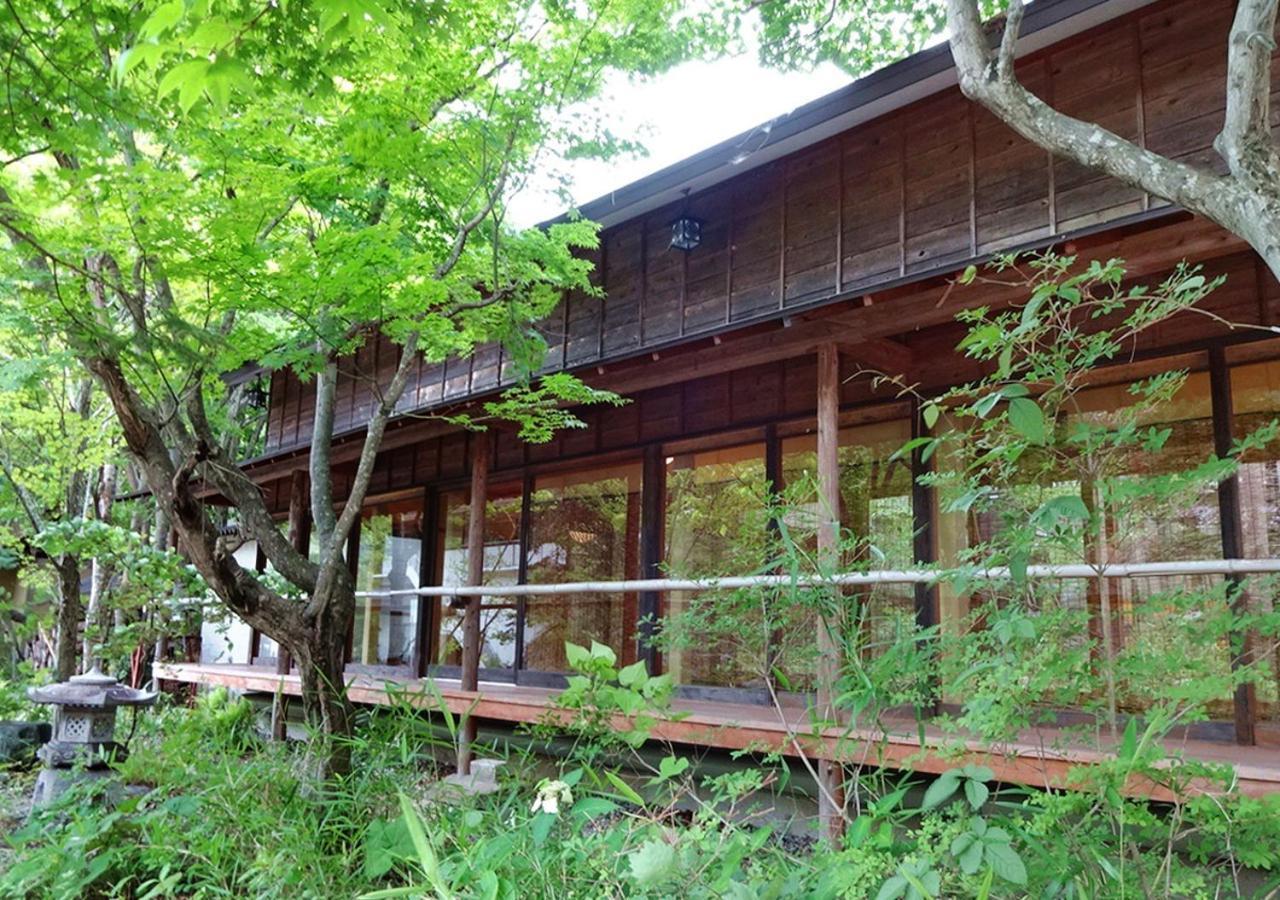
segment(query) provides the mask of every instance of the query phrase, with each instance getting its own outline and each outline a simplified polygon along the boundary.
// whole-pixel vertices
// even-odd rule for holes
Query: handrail
[[[983,569],[927,569],[881,570],[824,574],[735,576],[694,579],[667,578],[513,585],[441,586],[356,592],[356,598],[407,596],[438,597],[472,596],[491,597],[511,597],[592,593],[613,593],[728,590],[761,587],[872,586],[884,584],[931,584],[952,573],[967,579],[998,581],[1012,578],[1011,568],[1002,566]],[[1057,579],[1130,578],[1191,575],[1250,575],[1280,573],[1280,558],[1226,559],[1135,563],[1027,565],[1024,577],[1035,580]]]

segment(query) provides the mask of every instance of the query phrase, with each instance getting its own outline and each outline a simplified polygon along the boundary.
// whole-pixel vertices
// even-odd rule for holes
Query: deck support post
[[[294,470],[291,475],[288,513],[287,536],[293,548],[304,555],[308,554],[310,535],[308,484],[307,473],[302,470]],[[287,722],[288,700],[282,690],[278,690],[273,700],[271,715],[271,735],[273,740],[283,741],[287,733]],[[288,674],[292,667],[291,651],[282,643],[278,643],[275,672],[282,678]]]
[[[467,539],[467,585],[477,586],[483,584],[484,566],[484,531],[489,459],[489,437],[487,433],[474,435],[471,469],[470,500]],[[482,599],[479,595],[467,598],[464,612],[461,681],[460,687],[464,691],[474,692],[478,690],[478,679],[480,648],[480,610]],[[476,737],[476,723],[472,716],[464,715],[460,724],[457,770],[462,776],[471,774],[472,746]]]
[[[836,572],[839,568],[840,487],[838,448],[839,413],[839,352],[834,343],[823,343],[817,350],[817,467],[819,500],[818,557],[822,572]],[[818,656],[816,686],[818,720],[825,722],[838,721],[834,703],[835,687],[842,663],[841,652],[844,623],[841,589],[833,586],[832,616],[819,618],[817,632]],[[843,834],[844,777],[843,768],[836,760],[820,759],[818,763],[820,828],[835,843]]]
[[[1215,456],[1224,460],[1230,455],[1233,441],[1233,407],[1230,372],[1222,345],[1213,345],[1208,351]],[[1244,546],[1238,475],[1233,474],[1220,482],[1217,487],[1223,555],[1225,559],[1244,559]],[[1256,692],[1254,683],[1238,684],[1234,692],[1234,720],[1236,743],[1243,745],[1255,745]],[[1252,660],[1250,635],[1247,630],[1229,635],[1231,646],[1231,665],[1233,670],[1248,666]],[[1249,611],[1249,598],[1242,579],[1237,576],[1228,576],[1228,595],[1235,615],[1243,615]]]

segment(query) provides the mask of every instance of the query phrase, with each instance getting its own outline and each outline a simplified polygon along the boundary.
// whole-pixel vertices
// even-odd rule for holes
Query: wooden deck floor
[[[1074,743],[1067,731],[1042,727],[996,749],[926,725],[922,748],[919,727],[911,720],[890,721],[881,729],[830,730],[815,734],[806,710],[800,706],[774,707],[703,700],[676,699],[675,706],[684,716],[658,723],[653,737],[677,743],[734,750],[779,751],[792,757],[800,754],[837,759],[849,765],[872,765],[934,773],[971,762],[990,766],[1003,783],[1064,787],[1071,768],[1105,759],[1106,753]],[[477,692],[462,691],[455,680],[435,679],[433,689],[427,681],[356,676],[349,684],[349,694],[354,703],[386,705],[397,691],[422,708],[436,707],[440,696],[453,713],[467,713],[495,722],[528,723],[562,714],[555,709],[552,689],[483,682]],[[1166,744],[1169,755],[1234,766],[1239,792],[1253,796],[1280,793],[1280,749],[1275,746],[1242,747],[1217,741],[1183,740]],[[170,664],[157,668],[160,679],[228,687],[244,691],[301,695],[297,675],[279,675],[266,668],[240,665]],[[1143,780],[1129,784],[1127,793],[1164,801],[1174,798],[1168,786]]]

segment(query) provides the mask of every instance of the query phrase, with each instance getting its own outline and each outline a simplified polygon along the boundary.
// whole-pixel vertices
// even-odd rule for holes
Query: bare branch
[[[1277,0],[1242,0],[1238,4],[1229,39],[1224,127],[1215,142],[1215,148],[1227,163],[1234,176],[1256,187],[1275,192],[1280,186],[1280,166],[1270,128],[1271,67],[1277,11]]]

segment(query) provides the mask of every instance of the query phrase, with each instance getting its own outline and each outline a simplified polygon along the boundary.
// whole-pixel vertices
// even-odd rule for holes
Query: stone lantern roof
[[[69,681],[27,689],[29,698],[36,703],[64,706],[91,708],[152,705],[158,697],[158,692],[138,690],[122,684],[116,679],[102,672],[96,666],[88,672],[71,677]]]

